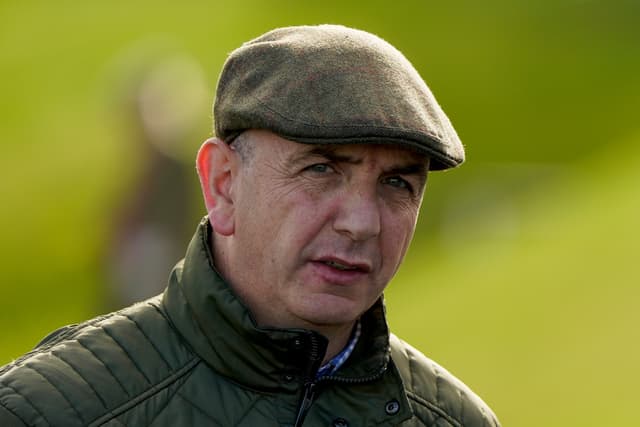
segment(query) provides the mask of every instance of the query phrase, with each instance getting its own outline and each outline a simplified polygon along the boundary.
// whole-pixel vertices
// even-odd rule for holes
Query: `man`
[[[30,353],[0,372],[0,425],[183,426],[202,425],[247,426],[368,426],[377,425],[430,426],[498,426],[494,414],[473,392],[438,365],[387,331],[381,294],[399,266],[413,234],[428,171],[453,167],[463,162],[463,149],[454,130],[416,71],[396,49],[371,34],[338,26],[280,28],[247,43],[230,55],[220,76],[214,109],[216,137],[205,142],[197,155],[197,165],[207,211],[181,263],[174,269],[167,290],[161,295],[130,308],[55,332]]]

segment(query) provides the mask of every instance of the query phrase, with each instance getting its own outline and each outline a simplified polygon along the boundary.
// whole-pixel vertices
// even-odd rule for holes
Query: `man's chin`
[[[310,326],[327,327],[342,327],[352,324],[360,317],[362,310],[360,306],[352,301],[342,297],[328,296],[321,298],[317,298],[310,304],[298,313],[299,317],[305,320]]]

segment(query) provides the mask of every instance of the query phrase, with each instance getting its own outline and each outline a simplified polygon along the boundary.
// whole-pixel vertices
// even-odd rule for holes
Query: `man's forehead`
[[[412,173],[417,172],[426,174],[430,166],[430,157],[423,153],[392,141],[377,143],[358,141],[339,143],[309,143],[295,141],[279,135],[269,130],[261,129],[250,129],[243,132],[241,136],[243,140],[249,140],[252,151],[257,149],[261,153],[259,157],[269,163],[277,160],[283,164],[294,164],[312,160],[319,161],[325,159],[330,161],[355,163],[362,162],[365,158],[374,159],[385,164],[383,169],[405,169]]]

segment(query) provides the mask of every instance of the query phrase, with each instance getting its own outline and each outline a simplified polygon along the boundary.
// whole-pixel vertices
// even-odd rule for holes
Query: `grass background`
[[[531,426],[639,425],[640,416],[635,408],[640,371],[638,262],[640,230],[640,82],[640,3],[633,0],[450,1],[346,2],[329,1],[307,5],[286,1],[215,2],[211,1],[157,2],[0,0],[0,196],[0,267],[0,365],[26,351],[53,328],[85,319],[104,310],[103,258],[114,207],[144,161],[132,145],[130,132],[112,109],[114,71],[135,46],[151,44],[192,56],[204,69],[211,99],[218,72],[226,54],[244,41],[276,26],[329,22],[350,25],[379,34],[402,50],[425,78],[454,123],[467,149],[469,162],[459,170],[432,175],[413,248],[386,295],[392,329],[466,381],[494,408],[504,425]],[[193,139],[183,150],[191,154],[210,133],[210,113],[204,109]],[[194,227],[202,210],[194,197]]]

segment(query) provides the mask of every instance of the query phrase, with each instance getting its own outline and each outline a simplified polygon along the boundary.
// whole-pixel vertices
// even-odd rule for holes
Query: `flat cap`
[[[439,170],[455,167],[464,161],[464,149],[453,127],[426,84],[412,65],[399,51],[387,42],[372,34],[338,25],[321,25],[278,28],[247,42],[231,53],[224,65],[219,79],[214,106],[215,133],[220,138],[227,141],[247,129],[264,129],[272,131],[284,138],[303,143],[367,143],[401,145],[425,154],[431,158],[430,169]]]

